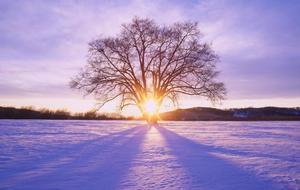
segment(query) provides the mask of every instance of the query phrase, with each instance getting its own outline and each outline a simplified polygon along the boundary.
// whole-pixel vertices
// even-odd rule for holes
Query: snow
[[[0,189],[151,189],[171,189],[230,190],[241,189],[245,190],[262,189],[287,189],[300,190],[300,122],[163,122],[155,127],[149,127],[141,121],[62,121],[40,120],[0,120]]]

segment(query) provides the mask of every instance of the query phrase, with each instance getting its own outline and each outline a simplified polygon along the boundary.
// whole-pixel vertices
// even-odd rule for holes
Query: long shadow
[[[171,153],[177,158],[180,165],[186,170],[187,178],[187,188],[190,189],[216,190],[220,189],[225,190],[254,190],[258,189],[267,190],[269,189],[272,190],[276,189],[275,185],[272,182],[261,179],[253,174],[247,172],[230,162],[223,159],[215,156],[210,153],[212,147],[200,144],[188,139],[173,132],[161,126],[157,126],[157,129],[164,138],[168,147],[171,149]]]
[[[75,156],[81,157],[83,149],[84,151],[88,147],[97,145],[100,143],[102,144],[108,141],[113,141],[114,138],[119,138],[119,136],[125,136],[130,134],[135,131],[139,127],[132,128],[108,135],[102,136],[97,137],[90,140],[83,140],[78,143],[66,144],[61,145],[63,146],[49,148],[49,146],[44,147],[44,149],[39,149],[40,156],[36,158],[31,157],[27,157],[24,159],[16,162],[10,167],[6,168],[2,168],[2,173],[0,174],[1,178],[0,181],[5,179],[5,178],[20,172],[32,171],[36,169],[39,169],[44,166],[48,166],[52,164],[61,165],[65,163],[70,156],[77,157]],[[9,170],[5,176],[2,176],[5,170]],[[81,134],[86,135],[85,132]],[[57,134],[62,134],[61,132]],[[61,162],[57,161],[61,160]],[[73,133],[70,134],[73,135]]]
[[[139,151],[140,144],[141,144],[148,129],[144,126],[140,126],[116,133],[109,137],[102,137],[80,143],[68,148],[68,151],[62,152],[50,160],[36,165],[35,170],[19,173],[16,178],[12,180],[8,180],[8,184],[2,187],[17,189],[118,189],[123,176],[128,172],[131,162]]]

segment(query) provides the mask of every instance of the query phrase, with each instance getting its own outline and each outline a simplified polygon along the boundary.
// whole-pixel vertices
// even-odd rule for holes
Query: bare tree
[[[201,41],[201,35],[196,23],[188,22],[180,23],[176,23],[170,26],[161,26],[149,19],[134,18],[131,23],[122,25],[121,33],[115,37],[97,39],[89,43],[88,58],[88,62],[82,70],[71,82],[71,87],[82,90],[87,94],[94,94],[101,105],[118,98],[120,99],[120,108],[122,109],[127,106],[132,105],[136,105],[144,116],[149,122],[156,122],[158,117],[158,113],[163,101],[170,100],[176,105],[180,94],[203,96],[213,101],[223,99],[226,91],[223,83],[215,81],[218,74],[216,70],[216,64],[218,57],[208,44]],[[152,106],[150,101],[155,104],[153,113],[147,109]]]

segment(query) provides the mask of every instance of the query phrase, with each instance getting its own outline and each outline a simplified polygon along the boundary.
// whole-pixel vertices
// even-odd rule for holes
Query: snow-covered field
[[[163,122],[155,127],[149,127],[140,121],[65,121],[19,120],[0,120],[0,189],[100,189],[185,189],[216,190],[220,189],[235,190],[300,189],[300,122]]]

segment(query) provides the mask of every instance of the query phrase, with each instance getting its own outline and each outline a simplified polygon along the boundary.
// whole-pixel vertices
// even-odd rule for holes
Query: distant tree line
[[[173,111],[161,113],[161,120],[188,121],[277,121],[282,120],[286,121],[291,120],[296,120],[300,121],[300,108],[286,108],[274,107],[252,108],[222,109],[199,107],[193,107],[195,108],[182,109],[178,109]],[[95,111],[94,110],[82,113],[75,113],[73,114],[68,111],[63,109],[59,110],[41,109],[35,109],[32,107],[24,107],[20,108],[6,107],[0,107],[0,119],[57,119],[94,120],[123,120],[142,119],[144,118],[125,117],[121,115],[115,114],[100,114]]]
[[[10,107],[0,107],[0,119],[55,119],[65,119],[86,120],[114,120],[119,119],[117,120],[133,119],[129,117],[125,117],[117,114],[100,114],[93,110],[86,112],[80,113],[76,113],[72,114],[68,111],[64,109],[55,110],[45,109],[47,108],[40,109],[36,109],[33,107],[27,107],[18,108]]]

